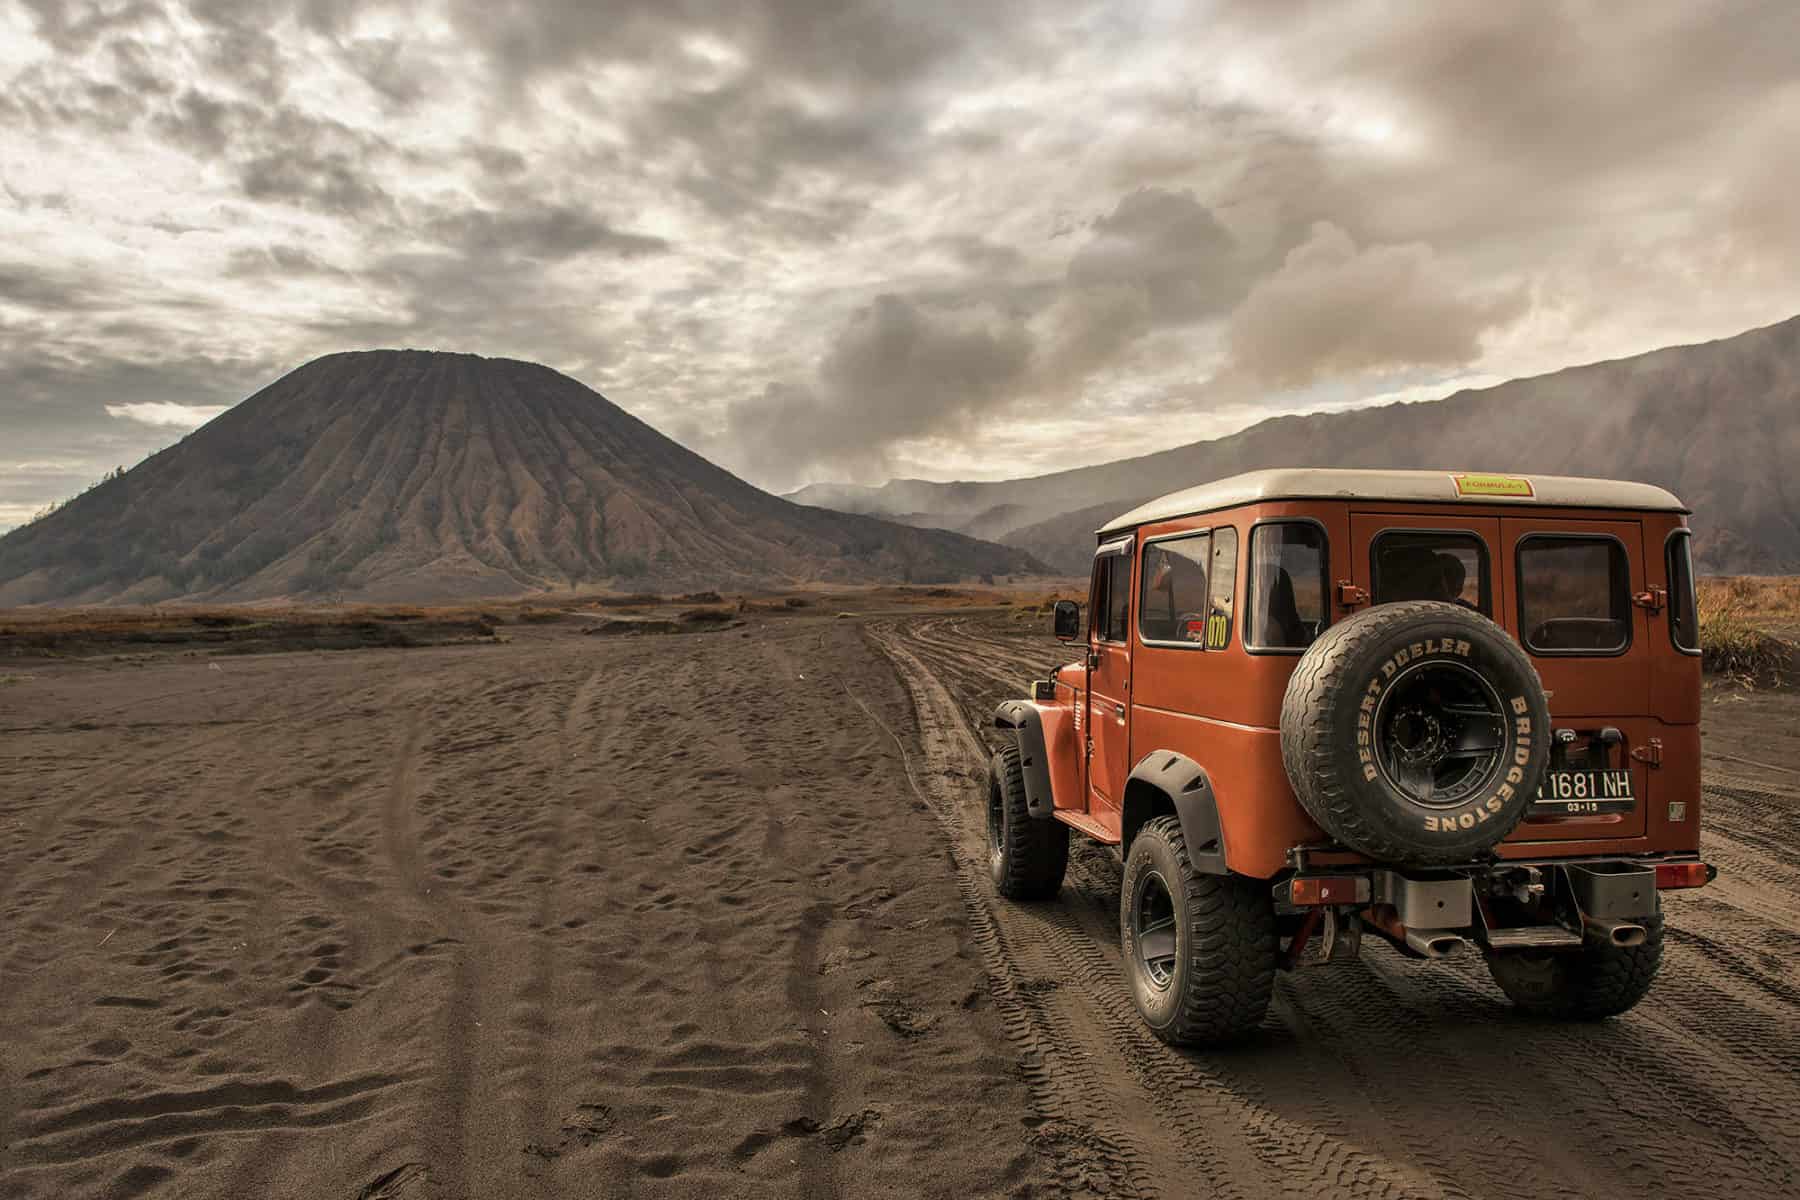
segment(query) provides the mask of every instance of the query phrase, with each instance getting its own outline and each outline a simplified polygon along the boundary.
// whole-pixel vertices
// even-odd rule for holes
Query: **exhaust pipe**
[[[1460,951],[1467,944],[1464,937],[1448,930],[1406,928],[1404,938],[1407,946],[1424,957],[1434,959],[1445,958]]]
[[[1614,945],[1621,947],[1634,947],[1644,944],[1647,938],[1646,929],[1640,924],[1588,918],[1586,923],[1589,930]]]

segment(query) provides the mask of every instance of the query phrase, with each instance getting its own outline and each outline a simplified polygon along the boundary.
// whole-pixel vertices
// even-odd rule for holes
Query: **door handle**
[[[1116,718],[1122,722],[1125,717],[1125,707],[1121,704],[1114,704],[1114,714]]]

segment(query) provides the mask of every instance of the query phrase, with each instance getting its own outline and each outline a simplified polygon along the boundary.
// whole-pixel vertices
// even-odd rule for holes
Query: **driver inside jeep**
[[[1454,554],[1419,545],[1405,545],[1386,550],[1381,556],[1378,575],[1376,603],[1428,600],[1452,603],[1472,609],[1477,607],[1462,596],[1468,573],[1461,559]]]

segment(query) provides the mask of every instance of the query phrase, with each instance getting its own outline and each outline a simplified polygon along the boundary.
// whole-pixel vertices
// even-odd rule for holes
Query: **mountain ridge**
[[[1800,316],[1715,341],[1668,347],[1455,393],[1433,401],[1403,402],[1342,412],[1275,416],[1231,435],[1092,466],[998,482],[896,480],[877,487],[818,485],[788,494],[803,503],[825,494],[860,511],[928,527],[957,529],[1008,504],[1026,517],[983,526],[985,535],[1029,551],[1064,571],[1084,573],[1097,525],[1157,495],[1245,470],[1283,466],[1411,468],[1602,476],[1635,479],[1666,486],[1695,510],[1696,550],[1701,568],[1717,573],[1800,572],[1800,486],[1788,481],[1800,447]],[[905,513],[883,511],[903,499]]]
[[[437,351],[377,350],[329,354],[298,367],[165,450],[0,540],[0,604],[140,602],[186,599],[243,601],[295,595],[334,595],[383,601],[448,599],[596,585],[646,587],[783,585],[804,582],[931,582],[1042,570],[1028,555],[966,537],[798,504],[767,494],[675,442],[595,391],[538,363]]]

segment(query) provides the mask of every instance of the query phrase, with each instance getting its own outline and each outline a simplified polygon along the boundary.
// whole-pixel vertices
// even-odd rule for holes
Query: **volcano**
[[[673,441],[577,381],[539,364],[472,355],[405,350],[333,354],[298,368],[168,448],[0,540],[0,603],[142,603],[178,599],[233,601],[320,595],[362,600],[428,602],[585,586],[635,589],[880,582],[938,582],[1043,571],[1030,554],[961,535],[793,503],[764,492]]]

